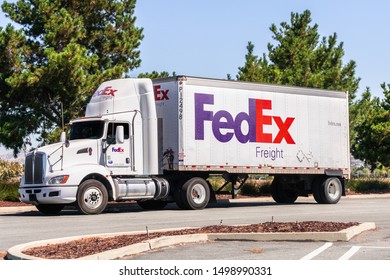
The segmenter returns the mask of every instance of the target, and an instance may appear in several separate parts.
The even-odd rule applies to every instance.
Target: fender
[[[52,173],[51,172],[52,176],[48,176],[47,183],[51,178],[62,175],[69,175],[69,180],[62,186],[78,186],[87,179],[95,177],[100,176],[106,179],[109,183],[109,187],[108,191],[112,196],[113,200],[115,200],[117,196],[113,180],[111,176],[109,171],[103,166],[95,164],[82,164],[80,165],[75,165],[66,169],[62,171]]]

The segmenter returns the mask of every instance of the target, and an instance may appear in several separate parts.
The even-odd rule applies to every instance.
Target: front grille
[[[43,182],[44,168],[45,160],[45,154],[41,153],[33,153],[28,155],[27,154],[25,161],[25,183],[28,184],[42,184]]]
[[[43,182],[43,154],[39,153],[38,152],[35,156],[34,169],[34,184],[42,184]]]
[[[25,163],[25,183],[28,184],[33,184],[33,166],[34,154],[30,154],[26,156]]]

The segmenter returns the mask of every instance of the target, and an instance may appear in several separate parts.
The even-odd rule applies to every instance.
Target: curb
[[[117,259],[128,255],[132,255],[152,250],[175,245],[209,241],[264,241],[326,241],[330,242],[343,241],[348,241],[355,236],[365,231],[375,229],[375,223],[367,222],[337,232],[304,232],[282,233],[220,233],[200,234],[173,236],[164,236],[128,246],[91,255],[79,258],[81,260],[108,260]],[[11,248],[7,251],[7,260],[44,260],[46,259],[23,254],[22,251],[31,248],[51,244],[64,243],[68,241],[89,237],[98,236],[96,235],[80,236],[56,239],[37,241],[18,245]],[[112,233],[99,235],[99,237],[107,237],[125,234],[130,234],[145,233],[139,232]],[[158,232],[172,230],[180,230],[184,228],[178,228],[176,229],[168,229],[153,231]]]
[[[0,207],[0,214],[14,214],[24,212],[38,211],[36,207],[34,206],[13,206],[9,207]]]

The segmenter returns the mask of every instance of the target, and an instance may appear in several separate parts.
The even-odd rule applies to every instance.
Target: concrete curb
[[[126,256],[174,245],[210,241],[226,240],[229,241],[233,240],[244,241],[326,241],[330,242],[343,241],[348,241],[355,236],[365,231],[375,229],[375,223],[368,222],[337,232],[309,232],[277,233],[221,233],[199,234],[175,236],[165,236],[135,244],[129,246],[79,258],[83,260],[108,260],[117,259]],[[30,248],[52,244],[62,243],[83,238],[92,237],[98,235],[88,235],[84,236],[80,236],[39,241],[31,242],[15,246],[11,248],[7,251],[7,259],[14,260],[45,260],[40,258],[23,254],[22,251]],[[128,232],[124,233],[106,234],[99,235],[99,237],[107,237],[125,234],[136,234],[142,232]],[[157,231],[169,231],[167,229]],[[171,230],[181,230],[179,229],[168,229]]]
[[[213,234],[209,234],[209,240],[222,241],[236,240],[249,241],[328,241],[326,242],[349,241],[353,237],[365,231],[370,230],[376,228],[375,223],[362,223],[361,225],[355,226],[349,228],[338,232],[305,232],[283,233],[227,233],[221,234],[217,233]]]
[[[13,214],[25,212],[38,211],[36,207],[34,206],[14,206],[10,207],[0,207],[0,214]]]

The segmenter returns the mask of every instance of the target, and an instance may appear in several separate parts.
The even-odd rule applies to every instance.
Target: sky
[[[247,44],[250,40],[255,46],[255,54],[259,56],[267,52],[267,43],[275,44],[269,27],[274,23],[278,27],[282,21],[290,22],[291,12],[300,13],[307,9],[311,11],[312,23],[318,25],[318,30],[321,37],[337,34],[339,43],[343,41],[345,54],[343,60],[345,64],[352,60],[356,62],[356,76],[361,78],[360,85],[357,95],[359,97],[366,87],[370,87],[372,94],[381,98],[383,94],[380,84],[385,82],[390,84],[390,1],[382,0],[362,1],[342,0],[329,0],[325,1],[315,0],[275,0],[271,1],[253,0],[163,0],[138,0],[135,8],[136,25],[143,28],[144,36],[140,48],[142,62],[140,67],[130,72],[131,77],[135,77],[140,73],[156,71],[176,72],[176,74],[194,76],[225,79],[229,73],[234,79],[238,72],[238,68],[244,65]],[[0,10],[0,27],[5,27],[10,21]],[[0,155],[5,150],[0,147]]]

